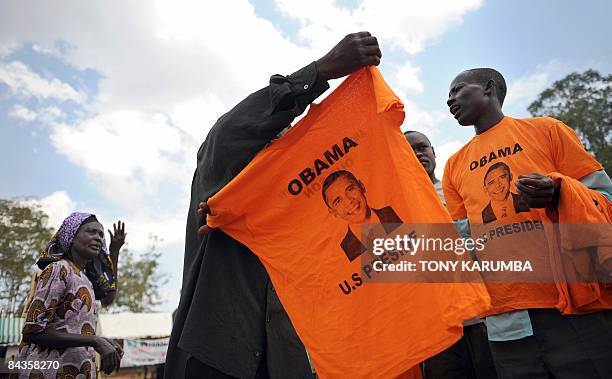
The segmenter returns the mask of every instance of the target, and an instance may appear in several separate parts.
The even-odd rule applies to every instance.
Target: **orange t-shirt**
[[[208,217],[208,226],[219,228],[251,249],[262,261],[297,332],[310,354],[318,374],[322,377],[342,377],[369,378],[398,376],[425,359],[443,350],[460,338],[462,321],[485,311],[490,303],[483,284],[375,283],[368,281],[360,257],[362,253],[359,225],[370,222],[387,224],[404,222],[447,223],[451,221],[426,174],[400,130],[404,116],[403,105],[386,84],[375,67],[357,71],[319,105],[313,104],[309,113],[285,135],[268,146],[231,182],[208,201],[212,213]]]
[[[468,218],[474,237],[483,236],[487,239],[486,248],[479,256],[479,260],[529,260],[534,271],[523,276],[519,273],[488,273],[483,275],[487,281],[492,303],[490,314],[529,308],[555,308],[559,303],[559,294],[555,286],[556,276],[543,224],[547,222],[540,209],[530,209],[518,194],[514,183],[520,175],[536,172],[545,175],[551,172],[557,172],[578,179],[603,168],[584,148],[574,131],[558,120],[546,117],[527,119],[515,119],[505,116],[498,124],[484,133],[477,135],[449,159],[446,165],[443,180],[443,187],[448,209],[453,219]]]
[[[593,312],[599,310],[612,308],[612,283],[609,278],[602,280],[603,272],[598,272],[603,262],[612,258],[612,203],[598,191],[590,190],[578,181],[558,173],[552,173],[548,175],[560,186],[560,196],[556,214],[558,221],[558,227],[549,229],[550,240],[554,240],[559,252],[554,255],[560,276],[566,280],[557,284],[561,299],[558,307],[563,314],[579,314]]]

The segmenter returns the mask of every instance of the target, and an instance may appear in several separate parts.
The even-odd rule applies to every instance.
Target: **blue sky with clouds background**
[[[161,237],[162,270],[170,276],[159,310],[172,310],[178,301],[182,269],[184,223],[197,148],[216,119],[242,98],[265,84],[272,73],[290,73],[324,54],[346,33],[367,29],[378,37],[384,55],[380,68],[387,81],[406,104],[406,123],[403,128],[421,130],[430,136],[438,154],[439,173],[449,155],[470,139],[474,131],[457,125],[445,106],[449,81],[462,70],[475,67],[495,67],[505,75],[509,89],[504,111],[514,117],[528,117],[526,107],[543,89],[569,73],[594,68],[606,74],[612,72],[611,23],[612,1],[533,0],[497,1],[476,0],[420,1],[357,0],[335,1],[261,0],[245,1],[72,1],[59,3],[47,1],[0,1],[0,198],[35,196],[46,210],[54,227],[73,209],[96,212],[107,227],[119,218],[127,223],[129,249],[140,254],[146,252],[151,234]]]

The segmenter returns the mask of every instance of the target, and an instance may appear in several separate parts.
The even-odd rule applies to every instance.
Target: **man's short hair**
[[[491,79],[495,82],[495,86],[497,97],[502,106],[507,92],[507,86],[504,78],[501,73],[494,69],[490,68],[476,68],[474,69],[466,70],[470,78],[471,78],[477,83],[485,87]]]
[[[431,147],[432,145],[430,140],[424,133],[417,131],[413,130],[409,130],[403,133],[406,138],[407,138],[409,134],[418,133],[424,136],[428,142]]]
[[[327,188],[333,184],[337,179],[343,176],[346,177],[356,183],[363,192],[365,189],[360,183],[358,179],[350,172],[345,170],[339,170],[332,173],[327,177],[323,183],[322,188],[322,196],[325,203],[329,208],[330,206],[327,200],[326,194]]]
[[[483,184],[487,185],[486,184],[486,178],[490,172],[496,169],[501,167],[506,170],[507,174],[511,174],[510,168],[509,167],[506,163],[502,162],[497,162],[489,167],[485,174],[484,178],[483,179]]]

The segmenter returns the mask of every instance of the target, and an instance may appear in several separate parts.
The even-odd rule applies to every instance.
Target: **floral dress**
[[[73,334],[94,335],[96,328],[96,307],[92,285],[85,273],[69,260],[62,259],[47,266],[42,272],[38,280],[34,294],[28,306],[26,320],[22,333],[35,333],[40,332],[47,328],[52,328],[59,331]],[[16,360],[25,361],[59,361],[60,365],[58,370],[21,370],[18,378],[95,378],[96,374],[95,363],[95,350],[91,347],[87,346],[58,349],[22,342]]]

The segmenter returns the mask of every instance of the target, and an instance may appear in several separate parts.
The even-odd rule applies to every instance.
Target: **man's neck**
[[[479,119],[474,126],[475,131],[477,135],[481,134],[485,132],[491,128],[496,125],[504,118],[504,114],[502,113],[500,109],[493,109],[488,112],[482,115]]]
[[[439,182],[439,179],[437,179],[434,172],[433,172],[429,174],[429,177],[433,184],[437,184],[435,183]]]

